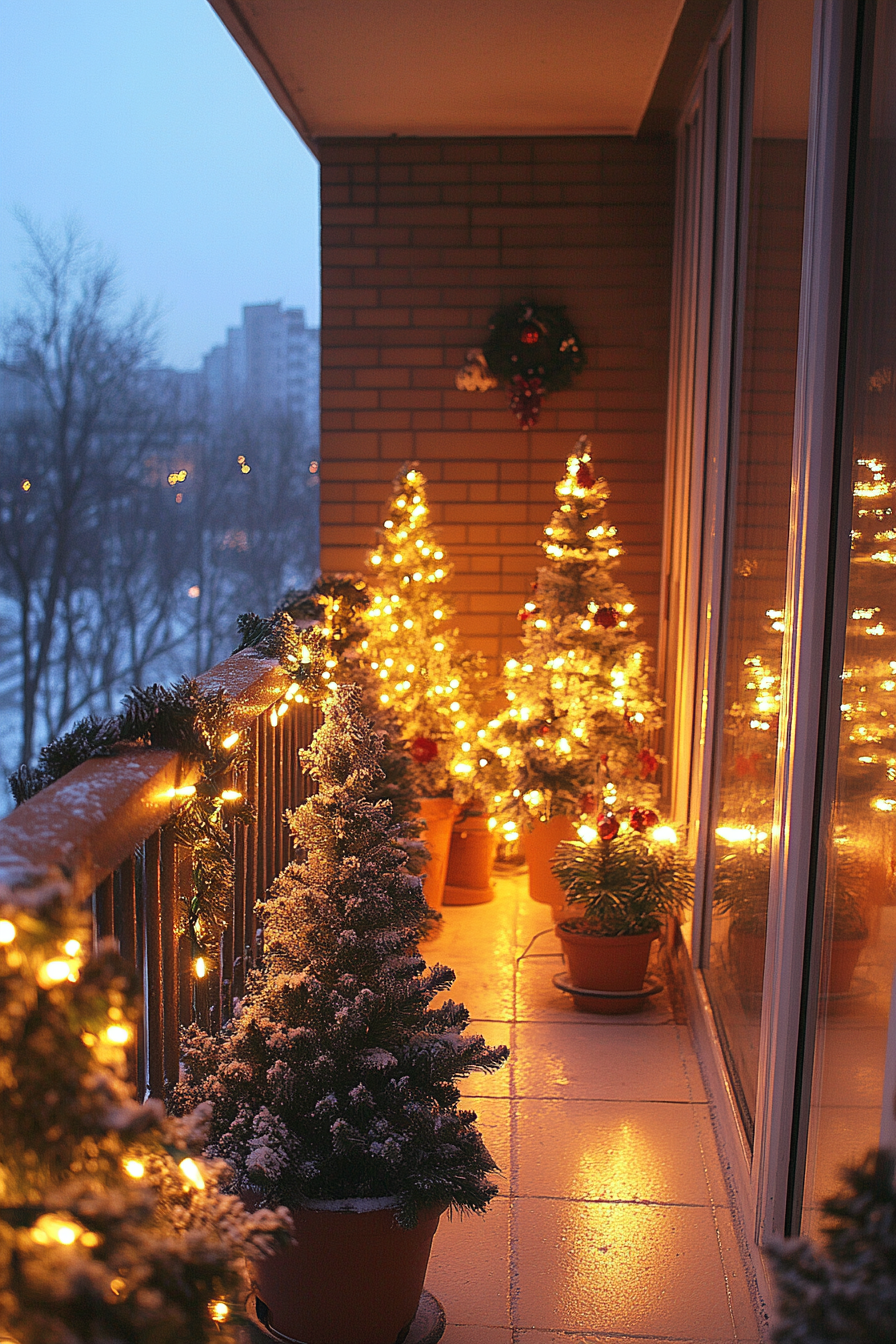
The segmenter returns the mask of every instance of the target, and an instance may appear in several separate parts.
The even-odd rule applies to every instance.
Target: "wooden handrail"
[[[175,751],[137,747],[83,763],[0,820],[0,900],[31,905],[63,883],[76,898],[84,899],[147,839],[175,814],[184,803],[173,791],[198,781],[199,768],[181,760]],[[244,730],[283,695],[291,682],[287,673],[274,661],[243,650],[196,678],[204,691],[223,690],[231,701],[236,729]]]

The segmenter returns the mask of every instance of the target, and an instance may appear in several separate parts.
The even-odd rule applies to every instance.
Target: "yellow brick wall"
[[[673,149],[667,141],[569,137],[465,140],[375,139],[321,141],[322,219],[321,565],[325,570],[359,568],[373,540],[391,478],[403,461],[416,458],[429,481],[433,516],[455,564],[454,593],[463,635],[495,661],[513,651],[519,628],[516,617],[542,554],[536,545],[552,505],[552,487],[578,434],[589,433],[597,466],[612,485],[611,513],[627,553],[619,576],[630,586],[644,621],[642,634],[655,644],[657,627],[670,291]],[[519,431],[502,390],[482,394],[457,392],[453,379],[469,347],[483,344],[494,307],[523,298],[566,305],[584,341],[589,365],[570,390],[548,397],[535,430]]]

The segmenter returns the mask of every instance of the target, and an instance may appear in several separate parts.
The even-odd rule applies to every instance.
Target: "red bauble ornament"
[[[659,819],[656,813],[649,809],[643,809],[636,807],[632,807],[630,815],[630,825],[632,830],[641,834],[650,827],[657,825]]]
[[[541,334],[537,326],[532,323],[525,323],[522,327],[520,333],[520,339],[523,344],[528,345],[533,345],[537,344],[540,338]]]
[[[579,808],[580,812],[590,813],[596,809],[598,800],[594,793],[590,792],[584,792],[579,799]]]
[[[535,613],[527,610],[524,606],[517,614],[517,619],[521,622],[527,622]]]
[[[620,827],[619,820],[613,812],[608,810],[600,815],[597,819],[596,828],[599,836],[604,842],[608,842],[614,839],[618,834]]]
[[[607,629],[614,628],[618,625],[619,619],[617,612],[612,606],[608,606],[599,608],[595,615],[595,622],[600,626]]]
[[[644,748],[638,754],[637,759],[640,765],[640,775],[642,780],[647,780],[655,774],[659,765],[658,757],[648,748]]]
[[[589,489],[595,485],[596,481],[587,463],[580,463],[576,475],[576,481],[577,485],[584,489]]]
[[[517,419],[522,429],[530,429],[538,422],[544,393],[542,378],[535,376],[528,378],[518,374],[511,381],[510,408]]]
[[[437,741],[425,736],[417,736],[409,742],[409,751],[412,758],[417,764],[426,764],[437,757],[439,748]]]

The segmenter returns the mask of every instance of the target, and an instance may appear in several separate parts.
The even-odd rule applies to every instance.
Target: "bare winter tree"
[[[97,707],[177,639],[170,585],[162,585],[147,558],[153,553],[170,565],[146,484],[145,462],[172,433],[168,407],[152,395],[144,373],[154,351],[153,320],[141,307],[121,316],[116,270],[73,224],[54,234],[23,218],[29,246],[25,301],[5,326],[2,368],[21,387],[14,412],[4,415],[0,491],[0,583],[8,625],[5,649],[14,648],[22,760],[31,758],[40,737],[58,732],[74,715]]]

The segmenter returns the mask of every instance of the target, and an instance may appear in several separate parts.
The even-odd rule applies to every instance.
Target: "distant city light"
[[[319,469],[319,463],[316,461],[312,461],[309,466],[309,473],[313,474],[317,473]]]
[[[180,504],[183,500],[183,493],[178,492],[175,498],[175,503]]]
[[[251,471],[251,467],[246,463],[244,461],[241,467],[241,471],[243,474],[247,474]]]
[[[27,493],[31,488],[31,481],[26,478],[21,483],[21,489]]]
[[[188,590],[188,597],[192,599],[198,599],[201,594],[201,588],[197,585],[191,585]]]

